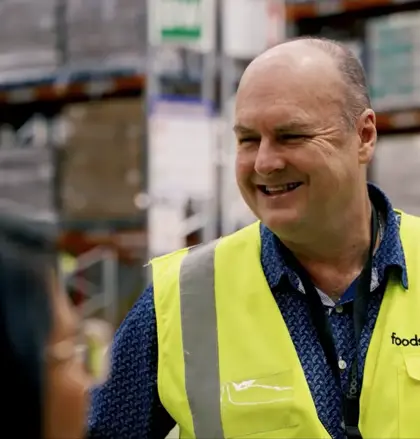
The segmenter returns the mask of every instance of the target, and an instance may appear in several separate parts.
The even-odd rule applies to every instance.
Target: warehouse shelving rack
[[[0,62],[0,121],[7,120],[18,115],[40,112],[52,115],[57,114],[69,103],[104,100],[122,97],[141,96],[145,94],[146,84],[150,79],[148,75],[148,60],[146,30],[146,1],[133,2],[138,4],[138,23],[143,22],[144,32],[137,34],[138,46],[123,60],[115,58],[104,61],[94,55],[93,62],[86,62],[74,57],[69,43],[71,30],[68,21],[69,5],[77,0],[38,0],[43,4],[50,2],[53,19],[51,38],[55,61],[34,67],[17,66],[13,68],[3,69]],[[348,28],[353,35],[364,37],[362,24],[366,18],[396,12],[420,9],[420,1],[362,0],[290,2],[286,4],[287,36],[306,34],[322,34],[324,28]],[[119,231],[128,234],[133,230],[146,243],[147,216],[145,211],[140,211],[138,218],[121,218],[116,220],[90,221],[63,221],[60,225],[62,232],[58,241],[63,249],[71,249],[83,253],[98,245],[110,246],[123,257],[130,259],[130,254],[121,255],[123,251],[117,237]],[[215,83],[210,85],[209,93],[214,100],[217,111],[224,112],[226,103],[234,94],[238,78],[249,60],[235,60],[224,57],[220,53],[211,55],[211,76],[216,75]],[[381,134],[400,132],[420,132],[420,108],[408,108],[377,113],[378,128]],[[143,190],[147,192],[147,147],[138,171],[146,176]],[[0,17],[4,4],[19,3],[23,9],[25,1],[9,0],[0,4]],[[110,10],[115,7],[116,1],[104,1]],[[16,26],[15,32],[22,34],[22,27]],[[197,89],[197,84],[191,84],[191,89]],[[28,8],[33,2],[26,0]],[[94,234],[86,233],[92,230],[98,231]],[[190,88],[184,84],[184,92]],[[219,215],[221,207],[216,205]]]
[[[71,0],[6,0],[0,4],[0,17],[2,24],[0,33],[0,123],[18,127],[35,114],[41,114],[52,121],[70,104],[103,101],[124,98],[139,98],[143,98],[146,81],[146,20],[145,1],[124,0],[120,1],[106,0],[99,2]],[[53,221],[40,223],[39,227],[53,227],[59,231],[57,240],[60,250],[78,255],[84,266],[76,266],[74,272],[68,275],[67,282],[71,284],[81,271],[94,267],[102,279],[96,285],[107,299],[108,316],[113,324],[123,315],[124,309],[117,318],[116,292],[121,278],[129,277],[129,271],[140,271],[145,261],[145,249],[147,245],[147,216],[145,211],[139,210],[138,215],[126,218],[73,220],[61,219],[59,211]],[[138,191],[145,191],[147,186],[147,153],[145,145],[138,173],[145,175]],[[113,43],[106,39],[110,29],[128,29],[127,35],[114,35]],[[144,284],[141,275],[135,277],[133,287],[139,294]],[[60,204],[60,191],[55,187],[53,197],[55,207]],[[86,38],[88,30],[95,32],[95,26],[103,32],[92,36],[91,41]],[[93,299],[86,303],[87,309],[100,302],[96,293]],[[55,145],[51,141],[49,147],[55,157]],[[60,182],[60,175],[55,175],[55,186]],[[146,126],[146,121],[139,118],[139,125]],[[117,262],[125,264],[123,273]],[[91,46],[85,51],[84,43]]]
[[[287,5],[286,14],[288,21],[294,24],[294,35],[324,35],[324,31],[328,28],[339,35],[340,31],[346,28],[346,33],[352,37],[364,39],[365,35],[364,25],[367,19],[374,17],[387,15],[400,12],[420,10],[420,1],[416,0],[395,1],[391,0],[333,0],[329,1],[321,1],[291,2]],[[377,112],[377,125],[380,135],[395,133],[409,133],[420,132],[420,108],[400,108],[395,110]]]

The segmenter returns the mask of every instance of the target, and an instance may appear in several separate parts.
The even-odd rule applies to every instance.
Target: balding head
[[[238,184],[244,199],[257,216],[283,239],[305,242],[318,234],[320,229],[333,230],[338,212],[350,212],[366,195],[366,169],[373,155],[376,139],[375,114],[370,108],[361,66],[351,52],[332,42],[312,39],[300,39],[279,45],[267,51],[252,62],[245,71],[237,92],[235,115],[235,131],[237,139],[236,171]],[[331,217],[330,225],[325,221]]]
[[[363,111],[371,106],[364,70],[359,60],[351,50],[341,43],[326,39],[309,37],[300,37],[280,44],[268,50],[254,60],[248,67],[242,79],[241,84],[248,79],[249,75],[270,65],[273,67],[287,64],[290,70],[299,73],[304,69],[310,69],[308,73],[331,82],[331,86],[336,79],[333,73],[337,73],[342,84],[341,91],[343,104],[341,105],[342,115],[348,127],[354,127],[358,118]],[[279,69],[278,81],[283,80]]]

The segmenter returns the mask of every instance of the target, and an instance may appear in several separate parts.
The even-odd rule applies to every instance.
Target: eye
[[[259,143],[261,141],[257,138],[241,138],[237,140],[239,144]]]
[[[278,137],[278,139],[282,141],[297,140],[306,138],[308,136],[306,136],[302,134],[298,134],[294,133],[295,134],[283,134]]]

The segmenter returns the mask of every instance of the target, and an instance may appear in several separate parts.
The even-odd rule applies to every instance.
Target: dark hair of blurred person
[[[3,383],[2,390],[3,401],[1,437],[21,437],[33,439],[78,439],[83,437],[85,432],[85,416],[88,406],[88,389],[90,382],[88,375],[77,353],[78,333],[78,322],[65,294],[60,290],[56,267],[56,255],[50,238],[27,224],[0,217],[0,351],[2,366],[1,370]],[[5,425],[10,425],[11,431],[4,432]]]
[[[4,401],[1,418],[5,420],[15,420],[12,424],[13,431],[9,432],[9,437],[24,437],[37,439],[42,437],[42,432],[44,385],[45,380],[43,351],[47,344],[52,324],[48,292],[47,272],[51,253],[46,239],[36,235],[32,230],[12,223],[12,220],[2,219],[0,226],[0,349],[2,361],[2,375],[3,385],[2,393]]]

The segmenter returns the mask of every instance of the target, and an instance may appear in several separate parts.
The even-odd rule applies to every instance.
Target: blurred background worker
[[[57,274],[55,252],[52,240],[16,218],[3,218],[0,221],[0,347],[4,382],[2,393],[6,403],[2,409],[3,429],[3,435],[10,437],[27,437],[43,439],[81,439],[85,437],[86,417],[90,401],[88,390],[94,383],[89,352],[80,350],[90,333],[82,327],[75,312],[57,281]]]
[[[112,372],[108,383],[94,392],[90,431],[91,438],[153,437],[164,438],[177,423],[182,438],[263,437],[302,438],[419,437],[420,386],[417,379],[420,296],[417,267],[420,253],[420,218],[394,211],[385,193],[367,182],[367,168],[372,159],[377,141],[376,118],[371,105],[362,66],[350,50],[332,41],[306,38],[279,44],[256,58],[246,69],[238,87],[234,130],[237,138],[236,179],[244,200],[260,221],[220,240],[153,259],[153,285],[142,295],[117,332],[113,352]]]
[[[95,390],[90,432],[91,436],[163,437],[179,418],[156,385],[157,373],[159,311],[148,285],[159,291],[150,261],[183,248],[211,242],[262,219],[262,267],[295,346],[312,329],[297,352],[321,423],[331,435],[342,435],[337,370],[333,379],[307,314],[298,305],[303,287],[296,279],[295,261],[278,262],[277,239],[290,248],[304,267],[312,262],[301,259],[314,235],[328,243],[323,227],[340,234],[343,211],[352,209],[358,159],[355,148],[339,148],[347,131],[354,133],[365,108],[373,108],[372,124],[376,127],[375,153],[366,167],[370,198],[378,211],[380,243],[373,259],[372,286],[384,287],[384,278],[399,279],[404,287],[414,288],[406,250],[396,252],[398,232],[389,223],[389,203],[412,215],[420,215],[420,69],[419,58],[420,0],[256,0],[1,0],[0,11],[0,217],[23,218],[25,226],[39,236],[52,236],[57,289],[65,293],[85,335],[77,347],[96,382],[107,376],[109,342],[117,331],[113,362],[126,380],[122,383],[115,373],[105,387]],[[323,284],[321,264],[306,270],[318,276],[310,281],[330,296],[322,298],[328,312],[337,354],[340,358],[342,389],[347,390],[356,343],[351,334],[351,305],[346,304],[354,288],[340,297],[340,292],[358,273],[358,268],[347,275],[331,270],[329,279],[336,277],[337,285]],[[281,42],[307,35],[338,41],[365,69],[365,83],[361,80],[359,67],[328,45],[312,49],[321,65],[315,69],[330,86],[331,105],[320,105],[324,82],[314,85],[316,78],[298,69],[296,84],[289,78],[298,65],[293,58],[285,68],[274,52],[268,52],[273,71],[261,60],[248,69],[252,60]],[[284,102],[290,91],[288,112],[294,104],[297,123],[316,106],[320,121],[297,132],[268,135],[276,119],[286,117],[269,107]],[[284,182],[285,178],[302,179],[289,185],[282,201],[307,194],[308,216],[299,211],[282,218],[279,233],[274,199],[279,188],[265,186]],[[390,346],[404,348],[405,363],[398,376],[415,380],[416,368],[404,344],[416,343],[417,337],[393,328]],[[391,426],[391,436],[409,436],[411,412],[402,405],[396,418],[390,404],[384,418],[401,424]],[[359,222],[347,220],[345,231],[355,243],[354,263],[358,258],[357,247],[367,230],[350,233]],[[341,80],[354,86],[344,102],[331,71],[327,71],[332,62]],[[372,354],[372,342],[366,357],[368,334],[361,333],[358,374]],[[287,222],[299,229],[299,247],[291,237]],[[342,127],[333,116],[335,106],[343,107]],[[310,217],[317,233],[300,223],[299,217]],[[367,328],[375,319],[378,303],[368,311]],[[127,400],[124,395],[136,387],[146,390]],[[249,308],[258,311],[259,297],[249,299]],[[316,358],[318,366],[312,371],[307,367],[308,358]],[[404,379],[400,386],[401,395],[412,390]],[[250,107],[258,108],[261,120],[247,112]],[[213,314],[199,311],[203,325]],[[243,273],[248,274],[261,263],[249,264]],[[275,167],[274,178],[259,178]],[[246,430],[259,430],[259,425],[242,424]],[[221,367],[219,380],[231,382]],[[278,142],[285,156],[273,154]],[[43,331],[43,316],[33,329]],[[108,405],[98,402],[111,391]],[[362,380],[371,389],[368,370]],[[241,377],[247,384],[251,369]],[[291,280],[292,287],[282,285],[285,278]],[[403,220],[396,218],[403,236]],[[330,343],[327,358],[334,358]],[[225,386],[227,394],[232,395],[231,385]],[[279,88],[293,83],[293,90]],[[289,321],[287,310],[296,317]],[[258,155],[255,144],[261,139]]]

